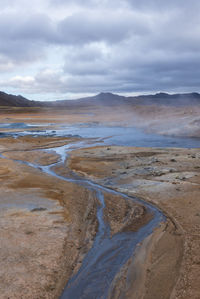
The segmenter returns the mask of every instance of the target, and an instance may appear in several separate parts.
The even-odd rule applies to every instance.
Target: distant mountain
[[[134,105],[154,105],[181,106],[200,105],[200,94],[198,93],[176,94],[158,93],[154,95],[145,95],[130,97],[120,96],[116,94],[108,93],[100,93],[100,94],[90,97],[83,98],[75,100],[66,100],[50,102],[46,102],[45,105],[57,107],[71,107],[94,106],[106,106],[113,107],[123,105],[131,106]]]
[[[31,101],[21,96],[16,96],[0,92],[0,106],[28,107],[53,107],[57,108],[64,107],[69,109],[79,107],[91,107],[95,106],[106,107],[127,106],[140,105],[150,105],[185,106],[191,106],[200,105],[200,93],[175,94],[159,93],[152,95],[145,95],[130,97],[120,96],[116,94],[108,93],[101,93],[97,95],[83,98],[75,100],[60,100],[51,102]]]
[[[153,104],[158,105],[177,106],[179,106],[200,105],[200,93],[196,93],[174,94],[170,95],[171,94],[163,93],[162,92],[154,95],[143,95],[136,97],[129,97],[128,100],[133,101],[138,104],[145,105],[151,105]]]
[[[17,96],[5,93],[0,91],[0,106],[4,106],[21,107],[35,107],[39,105],[39,106],[43,106],[43,102],[31,101],[19,95]]]
[[[71,107],[94,106],[113,106],[124,105],[126,97],[110,93],[101,93],[99,94],[94,96],[82,98],[75,100],[61,100],[52,102],[48,102],[47,105],[59,107]]]

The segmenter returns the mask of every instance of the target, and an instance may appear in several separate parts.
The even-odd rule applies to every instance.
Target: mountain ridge
[[[181,106],[196,105],[200,105],[200,94],[196,92],[189,93],[167,94],[169,93],[160,92],[155,94],[134,96],[126,96],[115,94],[108,92],[102,92],[94,96],[87,97],[81,98],[74,100],[59,100],[51,102],[49,101],[44,102],[40,101],[36,101],[30,100],[20,95],[16,95],[8,94],[4,92],[0,91],[0,106],[19,107],[67,107],[65,108],[80,106],[108,106],[133,105],[158,105]]]
[[[41,103],[37,101],[32,101],[27,99],[24,97],[20,95],[15,96],[17,95],[8,94],[2,91],[0,91],[0,106],[18,107],[37,107],[38,103]]]

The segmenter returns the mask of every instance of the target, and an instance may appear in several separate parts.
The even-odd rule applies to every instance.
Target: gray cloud
[[[138,34],[140,30],[143,31],[142,25],[138,24],[134,24],[134,21],[130,19],[125,19],[122,14],[118,14],[106,13],[106,15],[92,14],[85,15],[81,14],[74,15],[66,19],[59,24],[58,29],[61,37],[61,41],[67,44],[83,44],[100,41],[105,41],[110,43],[114,43],[119,42],[124,39],[128,37],[131,31],[135,31],[136,27],[141,27],[138,30]]]
[[[101,91],[126,92],[137,92],[162,90],[167,91],[187,91],[195,90],[200,91],[199,85],[200,47],[200,21],[199,17],[200,5],[199,1],[175,0],[164,1],[158,0],[89,0],[81,1],[43,0],[41,5],[39,0],[31,12],[28,6],[24,0],[15,0],[11,6],[7,1],[0,0],[0,4],[3,9],[0,16],[0,86],[11,87],[19,92],[23,91],[30,94],[39,93],[57,93],[61,95],[69,93],[95,93]],[[10,77],[6,82],[3,77],[5,71]],[[20,69],[25,63],[26,67],[21,75]]]
[[[52,34],[52,27],[50,22],[47,16],[36,14],[38,15],[20,16],[16,14],[4,14],[0,15],[0,54],[12,62],[19,64],[25,62],[31,62],[43,58],[44,52],[44,43]]]
[[[83,76],[88,74],[93,75],[106,75],[108,72],[107,67],[108,63],[107,59],[107,55],[103,53],[103,49],[102,51],[98,45],[98,47],[94,45],[89,45],[91,46],[85,46],[80,49],[76,49],[73,51],[68,51],[67,55],[66,56],[64,68],[65,73],[68,73],[72,75],[78,75],[76,74]]]

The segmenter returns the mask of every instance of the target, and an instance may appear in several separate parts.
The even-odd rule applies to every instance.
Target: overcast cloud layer
[[[139,0],[34,0],[32,5],[26,0],[0,0],[0,89],[10,93],[21,94],[31,99],[65,99],[108,91],[118,93],[130,94],[162,91],[175,92],[181,92],[200,91],[200,1],[194,0]]]

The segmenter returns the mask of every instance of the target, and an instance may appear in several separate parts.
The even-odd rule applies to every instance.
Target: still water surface
[[[87,125],[78,124],[72,125],[62,125],[54,130],[50,129],[42,129],[40,124],[36,125],[20,123],[9,123],[7,124],[0,124],[0,137],[7,137],[11,136],[15,137],[27,135],[29,134],[35,136],[41,135],[50,136],[79,136],[85,138],[102,138],[106,144],[115,145],[129,146],[150,147],[169,147],[192,148],[200,148],[200,138],[192,138],[180,137],[164,136],[156,134],[146,133],[144,130],[133,127],[109,126],[104,126],[91,123]],[[17,129],[17,132],[5,132],[4,129]],[[52,126],[54,124],[48,124]]]

